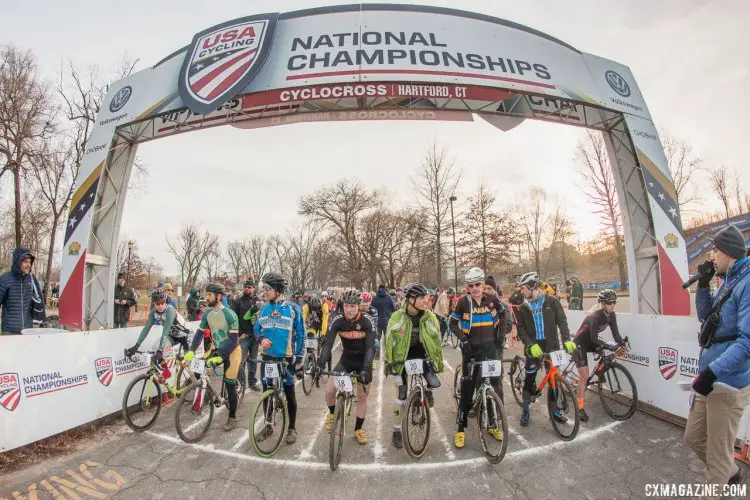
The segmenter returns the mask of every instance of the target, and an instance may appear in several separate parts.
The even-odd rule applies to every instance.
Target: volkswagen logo
[[[609,70],[605,72],[605,77],[607,81],[610,86],[615,92],[623,97],[628,97],[632,94],[628,84],[624,78],[620,75],[614,71]]]
[[[124,107],[128,101],[132,94],[132,88],[129,86],[125,86],[117,92],[110,102],[109,109],[113,113],[118,111]]]

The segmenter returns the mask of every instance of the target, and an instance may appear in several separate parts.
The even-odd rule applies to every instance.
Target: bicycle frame
[[[548,381],[552,389],[555,390],[557,389],[557,383],[556,385],[555,375],[559,375],[561,376],[564,374],[552,363],[548,354],[544,354],[543,363],[547,364],[548,363],[550,367],[545,367],[546,371],[545,375],[537,389],[537,393],[541,393],[545,386]]]
[[[486,398],[486,394],[488,390],[494,390],[491,384],[490,377],[482,377],[482,382],[475,387],[474,394],[472,401],[472,408],[476,407],[482,400]],[[481,369],[481,362],[473,361],[469,361],[469,373],[468,377],[473,377],[475,371],[479,366]],[[486,427],[488,420],[488,415],[486,415],[486,405],[482,405],[483,413],[481,421]],[[500,376],[502,379],[502,372]]]
[[[601,351],[597,352],[594,360],[596,363],[596,368],[590,372],[589,377],[586,382],[586,387],[592,384],[594,378],[598,376],[619,357],[627,353],[627,349],[622,347],[616,351],[606,355]],[[572,372],[575,367],[575,361],[572,359],[563,371],[563,375],[566,375]]]

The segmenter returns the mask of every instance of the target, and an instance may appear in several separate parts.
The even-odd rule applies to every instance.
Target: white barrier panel
[[[619,358],[632,374],[638,389],[639,400],[678,416],[687,418],[691,392],[682,391],[677,384],[682,380],[692,380],[698,375],[698,360],[699,350],[697,339],[699,323],[696,317],[643,315],[616,313],[620,335],[629,337],[631,348],[630,352],[624,357]],[[567,311],[569,327],[573,336],[586,315],[586,311]],[[750,439],[750,411],[746,410],[739,426],[738,439]],[[610,342],[614,342],[611,332],[608,328],[599,337]],[[593,366],[591,353],[588,362]]]
[[[0,452],[13,449],[120,411],[125,388],[134,377],[145,372],[147,366],[140,361],[130,362],[124,358],[123,351],[135,343],[141,327],[81,332],[70,332],[48,335],[21,335],[0,337]],[[153,327],[141,348],[148,349],[156,344],[161,335],[162,327]]]

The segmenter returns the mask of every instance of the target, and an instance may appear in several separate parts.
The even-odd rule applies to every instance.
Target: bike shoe
[[[582,408],[578,410],[580,422],[587,422],[589,421],[589,417],[586,412],[583,408]]]
[[[368,439],[366,434],[364,430],[363,429],[359,429],[354,431],[354,437],[357,442],[362,445],[366,444],[368,443]]]
[[[237,423],[236,418],[230,417],[229,417],[226,423],[223,427],[224,431],[230,431],[236,428]]]
[[[256,438],[256,441],[261,442],[265,440],[271,436],[274,432],[273,427],[269,425],[266,425],[264,429],[260,432]]]
[[[568,420],[568,418],[560,413],[559,411],[554,411],[552,414],[552,418],[556,421],[560,423],[566,423]]]
[[[528,410],[524,410],[521,417],[520,421],[520,425],[525,427],[528,426],[530,418],[530,414]]]
[[[403,447],[402,436],[401,430],[399,429],[394,429],[392,437],[392,443],[395,448],[400,449]]]
[[[503,433],[501,429],[497,427],[489,427],[488,430],[488,434],[495,438],[495,440],[500,441],[504,440],[503,439]]]
[[[259,392],[263,389],[262,388],[258,383],[257,381],[253,381],[249,386],[249,387],[252,391]]]
[[[330,431],[332,427],[333,422],[334,414],[330,413],[326,413],[325,426],[326,431]]]
[[[295,443],[297,439],[297,433],[295,429],[289,429],[287,435],[286,440],[286,444],[290,445]]]
[[[465,445],[465,432],[457,432],[454,436],[454,444],[456,448],[463,448]]]

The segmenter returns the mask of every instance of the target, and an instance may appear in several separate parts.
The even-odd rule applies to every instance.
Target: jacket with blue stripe
[[[266,303],[258,314],[254,329],[256,339],[260,342],[264,339],[270,340],[272,345],[261,353],[276,358],[281,358],[302,355],[304,344],[304,324],[302,311],[296,303],[286,300]]]

